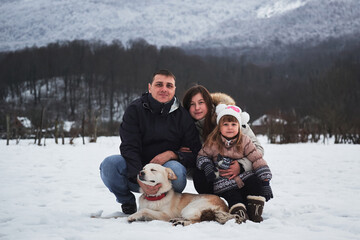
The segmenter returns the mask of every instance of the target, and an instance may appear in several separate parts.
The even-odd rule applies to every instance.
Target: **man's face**
[[[149,93],[151,93],[152,97],[161,103],[166,103],[170,101],[174,96],[176,87],[175,86],[175,82],[174,77],[157,74],[157,76],[156,74],[152,83],[148,85]]]

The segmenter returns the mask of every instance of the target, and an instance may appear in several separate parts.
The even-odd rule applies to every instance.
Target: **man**
[[[175,96],[175,76],[167,70],[161,70],[153,74],[152,82],[148,84],[148,92],[143,94],[142,96],[131,103],[127,108],[123,116],[123,120],[120,126],[120,135],[121,141],[120,150],[122,155],[116,155],[108,157],[101,163],[100,170],[100,174],[103,181],[110,191],[115,194],[117,201],[122,204],[122,211],[126,214],[131,214],[137,211],[135,198],[132,192],[139,192],[139,183],[147,195],[151,195],[156,192],[160,186],[151,187],[137,181],[137,175],[146,163],[157,163],[163,165],[172,169],[177,176],[177,180],[172,181],[173,188],[177,192],[182,192],[186,185],[186,169],[195,167],[196,156],[201,147],[197,131],[194,122],[188,112],[180,105],[179,101]],[[180,152],[179,149],[184,146],[191,148],[190,152]]]

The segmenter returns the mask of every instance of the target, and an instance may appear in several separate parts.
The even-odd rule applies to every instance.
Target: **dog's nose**
[[[144,171],[140,171],[139,174],[139,179],[143,181],[144,179],[145,181],[145,172]]]

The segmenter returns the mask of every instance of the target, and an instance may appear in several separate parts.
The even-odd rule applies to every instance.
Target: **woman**
[[[215,128],[216,124],[216,119],[215,108],[217,105],[222,103],[228,105],[236,105],[234,99],[228,95],[224,93],[219,92],[210,94],[208,90],[204,86],[200,85],[195,85],[187,90],[183,98],[183,105],[185,109],[187,109],[194,120],[197,128],[199,132],[202,143],[204,142],[211,131]],[[252,141],[256,146],[257,150],[261,151],[262,154],[264,154],[264,150],[250,127],[247,122],[241,125],[242,129],[240,130],[246,135],[250,137]]]
[[[215,127],[216,125],[216,118],[215,107],[221,103],[229,105],[235,105],[235,101],[229,96],[223,93],[214,93],[210,94],[208,90],[203,85],[195,85],[187,90],[183,98],[183,105],[185,109],[187,109],[194,120],[200,136],[202,143],[206,140],[208,136]],[[213,186],[207,182],[206,177],[203,171],[194,168],[193,177],[194,187],[198,193],[213,193]],[[247,169],[246,163],[251,161],[245,158],[238,161],[233,161],[229,169],[220,171],[221,176],[232,179],[239,175],[241,167]],[[248,136],[262,155],[264,154],[264,150],[260,143],[248,124],[249,118],[248,118],[241,124],[241,129],[242,133]]]

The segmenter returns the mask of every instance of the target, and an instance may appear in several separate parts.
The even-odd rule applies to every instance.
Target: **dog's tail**
[[[229,213],[223,211],[219,211],[211,209],[205,209],[207,210],[203,210],[201,213],[200,221],[216,221],[220,223],[221,224],[225,224],[228,220],[236,218],[235,216]]]

